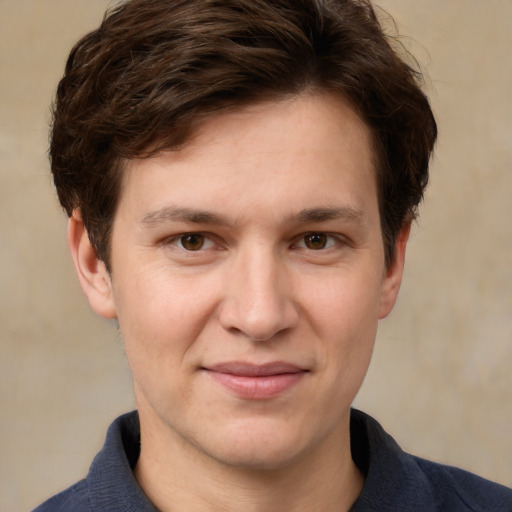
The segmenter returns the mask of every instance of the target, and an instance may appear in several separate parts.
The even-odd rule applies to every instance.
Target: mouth
[[[273,398],[283,394],[301,381],[308,371],[293,364],[279,361],[260,365],[235,361],[202,368],[212,379],[228,391],[243,399],[254,400],[261,400]]]

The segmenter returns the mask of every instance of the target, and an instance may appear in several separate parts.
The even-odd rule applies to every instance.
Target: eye
[[[327,235],[323,233],[310,233],[304,237],[304,242],[307,248],[312,250],[316,250],[325,249],[328,239]]]
[[[336,241],[334,237],[322,232],[312,232],[314,233],[309,233],[303,236],[302,240],[300,240],[297,246],[302,248],[306,248],[310,250],[316,251],[326,249],[331,247],[335,245]]]
[[[175,242],[177,246],[186,250],[187,251],[197,251],[208,248],[213,246],[213,242],[209,238],[204,235],[200,233],[188,233],[182,235],[177,238]]]

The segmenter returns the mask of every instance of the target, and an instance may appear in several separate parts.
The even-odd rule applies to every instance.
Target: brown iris
[[[192,234],[187,234],[180,237],[180,241],[183,248],[189,251],[196,251],[200,250],[203,246],[205,241],[205,237],[201,234],[194,233]]]
[[[311,233],[304,236],[304,242],[307,248],[313,250],[320,250],[325,248],[327,244],[327,235],[322,233]]]

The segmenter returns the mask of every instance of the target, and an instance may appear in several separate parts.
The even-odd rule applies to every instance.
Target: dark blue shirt
[[[353,459],[365,476],[365,483],[361,494],[349,512],[512,512],[512,489],[491,482],[459,469],[431,462],[405,453],[374,419],[359,411],[351,410],[351,446]],[[34,512],[153,512],[157,511],[139,486],[133,474],[140,450],[140,432],[137,412],[133,412],[117,418],[109,428],[104,446],[92,463],[87,477],[39,506]]]

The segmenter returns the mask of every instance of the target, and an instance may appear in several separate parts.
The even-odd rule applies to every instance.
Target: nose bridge
[[[230,269],[227,279],[229,283],[224,303],[222,307],[221,322],[226,329],[241,332],[253,340],[266,341],[279,332],[291,327],[296,320],[296,314],[290,297],[285,265],[273,248],[261,242],[256,242],[249,247],[240,250]]]
[[[276,256],[270,248],[263,246],[259,246],[257,250],[249,251],[242,255],[241,260],[241,268],[242,286],[245,281],[245,290],[247,293],[245,300],[250,307],[253,301],[255,306],[260,306],[261,303],[278,306],[281,301],[280,286],[280,281],[284,277],[279,270],[280,265]]]

